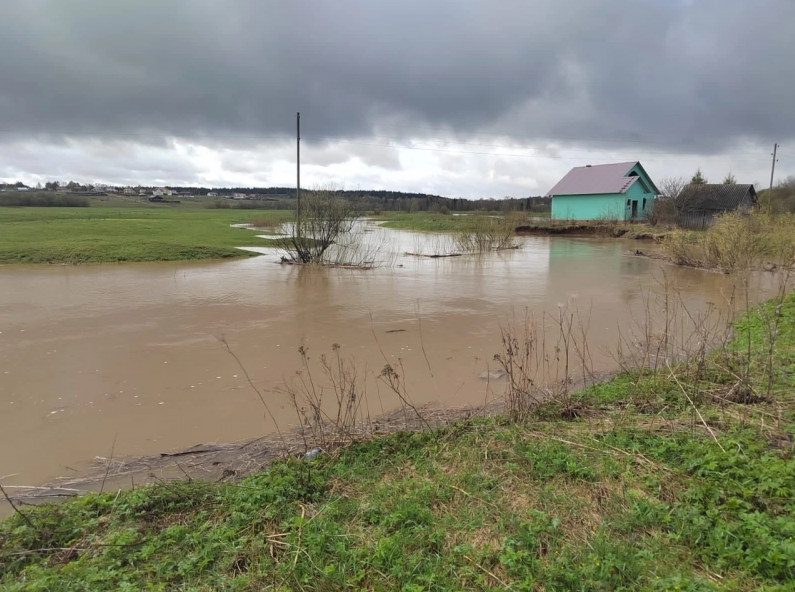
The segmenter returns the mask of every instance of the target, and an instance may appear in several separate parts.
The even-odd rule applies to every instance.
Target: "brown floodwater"
[[[424,247],[439,249],[427,237],[408,232],[376,230],[394,254],[388,266],[370,270],[303,268],[277,265],[273,252],[257,258],[222,262],[60,266],[0,266],[0,477],[6,485],[36,485],[70,473],[95,456],[156,454],[201,443],[238,441],[272,432],[275,426],[238,365],[218,338],[224,337],[263,394],[282,430],[296,423],[295,414],[281,388],[301,368],[300,345],[307,347],[312,365],[339,343],[341,356],[353,359],[361,375],[369,375],[366,408],[372,416],[395,409],[399,400],[373,378],[385,364],[401,361],[413,404],[478,405],[500,393],[500,382],[485,382],[480,375],[495,368],[493,356],[500,351],[500,328],[511,318],[546,312],[557,315],[560,306],[586,317],[594,370],[616,370],[615,358],[608,351],[616,345],[620,327],[642,317],[645,304],[667,281],[695,311],[726,302],[734,289],[731,276],[678,267],[625,254],[640,243],[568,237],[525,237],[521,249],[481,256],[430,259],[401,255]],[[755,300],[769,293],[771,280],[759,277],[750,290]]]

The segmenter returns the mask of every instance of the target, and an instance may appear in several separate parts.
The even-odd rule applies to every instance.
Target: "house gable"
[[[637,176],[642,182],[644,189],[644,193],[650,193],[656,196],[660,194],[659,190],[653,182],[643,167],[640,162],[636,162],[626,174],[627,177]]]

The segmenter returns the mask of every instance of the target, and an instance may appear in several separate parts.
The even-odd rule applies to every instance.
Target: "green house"
[[[576,167],[571,170],[546,195],[552,198],[552,209],[551,216],[553,220],[623,220],[644,220],[652,212],[654,198],[660,193],[639,161],[623,163]]]

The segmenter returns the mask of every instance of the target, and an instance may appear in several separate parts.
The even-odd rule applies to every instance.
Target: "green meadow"
[[[0,207],[0,263],[42,263],[65,264],[212,259],[253,256],[250,252],[240,250],[235,247],[264,245],[266,241],[256,237],[256,233],[229,226],[238,223],[246,223],[263,216],[263,212],[244,210],[208,209],[189,204],[177,206],[95,202],[89,207]],[[268,220],[291,218],[290,210],[267,211]]]

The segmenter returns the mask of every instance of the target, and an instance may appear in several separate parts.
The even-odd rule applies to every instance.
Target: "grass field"
[[[184,206],[145,205],[135,201],[102,202],[93,200],[90,208],[0,208],[0,263],[83,263],[209,259],[252,256],[234,247],[253,246],[265,243],[252,232],[230,227],[233,223],[243,223],[264,213],[238,210],[210,210],[191,204]],[[289,219],[291,211],[266,212],[271,220],[277,217]]]
[[[431,232],[449,232],[472,231],[477,225],[476,218],[483,215],[492,216],[501,216],[501,213],[469,213],[458,215],[449,214],[445,215],[425,212],[409,213],[393,213],[389,212],[376,217],[385,220],[381,225],[387,228]],[[523,212],[519,214],[520,218],[519,223],[523,220],[527,219],[548,217],[548,213],[529,213]]]
[[[229,227],[232,223],[252,223],[266,230],[293,218],[293,212],[289,210],[208,209],[209,201],[197,198],[175,205],[150,204],[135,197],[112,196],[108,199],[90,198],[90,207],[0,207],[0,264],[29,263],[79,264],[86,263],[212,259],[252,256],[250,252],[241,251],[235,247],[265,245],[265,241],[244,230]],[[472,231],[477,225],[476,216],[471,214],[457,216],[423,213],[388,213],[378,216],[387,228],[437,232]],[[535,217],[514,213],[518,224]],[[267,244],[271,246],[281,246],[277,239]]]
[[[573,415],[552,403],[538,408],[528,421],[517,423],[504,418],[466,420],[433,432],[400,433],[357,444],[311,461],[285,460],[236,484],[174,481],[115,494],[91,495],[54,506],[27,508],[0,524],[0,584],[8,591],[147,590],[403,590],[632,591],[677,592],[757,590],[784,592],[795,588],[795,300],[791,295],[779,308],[770,303],[738,322],[734,340],[716,357],[657,372],[625,373],[576,395]],[[774,349],[769,350],[769,320],[780,313]],[[736,398],[736,385],[743,383],[749,397]]]

